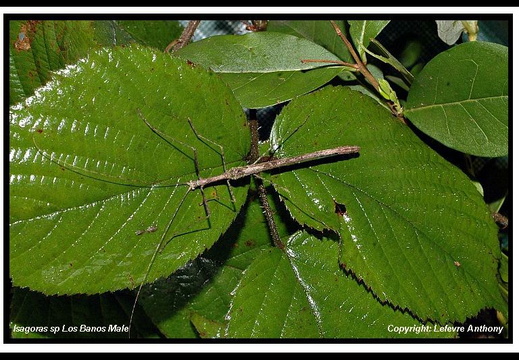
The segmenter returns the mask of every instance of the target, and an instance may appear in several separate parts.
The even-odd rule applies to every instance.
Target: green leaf
[[[373,39],[380,33],[389,22],[389,20],[379,20],[375,21],[373,20],[369,21],[365,20],[348,20],[350,27],[349,31],[355,46],[362,60],[366,63],[367,57],[365,48],[367,48],[371,41]]]
[[[233,91],[237,99],[244,107],[251,108],[262,108],[278,104],[314,90],[318,87],[331,80],[339,74],[346,73],[343,69],[336,67],[330,68],[319,68],[304,72],[297,71],[289,72],[265,73],[252,73],[239,75],[222,73],[221,77],[229,86]]]
[[[508,48],[502,45],[482,42],[471,42],[459,45],[436,56],[422,70],[410,88],[405,114],[420,130],[447,146],[465,153],[479,156],[496,157],[506,155],[508,151]]]
[[[337,146],[352,145],[360,146],[360,156],[346,157],[332,161],[316,162],[314,166],[274,175],[272,180],[292,215],[299,222],[319,230],[332,229],[340,234],[342,240],[340,261],[383,302],[387,301],[400,309],[408,309],[422,319],[436,319],[440,321],[461,321],[487,307],[506,307],[498,297],[496,278],[498,260],[500,256],[496,227],[481,196],[468,178],[421,142],[410,129],[397,121],[382,107],[364,94],[344,88],[328,88],[294,100],[278,116],[271,134],[271,146],[277,157],[291,156]]]
[[[259,32],[240,36],[230,35],[216,36],[192,43],[176,52],[176,55],[203,66],[221,74],[223,79],[229,84],[242,106],[250,108],[264,107],[289,100],[299,95],[313,90],[328,82],[335,76],[345,69],[335,66],[314,71],[309,70],[323,68],[323,63],[313,62],[306,63],[301,61],[307,59],[320,59],[336,61],[341,60],[333,54],[322,47],[310,41],[295,36],[271,32]]]
[[[54,21],[48,20],[42,21],[31,20],[27,21],[9,21],[10,32],[9,37],[11,46],[9,47],[10,87],[10,105],[14,104],[33,94],[35,89],[45,84],[50,78],[52,72],[61,69],[87,55],[89,51],[104,46],[128,45],[133,42],[137,42],[163,50],[171,41],[180,35],[182,28],[177,21],[110,21],[106,20],[90,21],[75,20],[69,21]]]
[[[231,193],[225,184],[205,188],[210,220],[205,212],[200,191],[189,191],[184,182],[222,173],[224,160],[228,167],[243,165],[250,146],[249,130],[242,109],[224,83],[211,73],[163,53],[138,47],[101,50],[63,71],[51,82],[24,103],[10,108],[10,272],[14,284],[51,294],[96,293],[138,286],[150,271],[147,282],[170,274],[211,246],[232,222],[246,196],[246,187],[236,183]],[[151,131],[144,119],[156,130]],[[219,144],[225,144],[224,154]]]
[[[10,88],[9,101],[12,105],[33,94],[35,89],[46,83],[50,78],[50,72],[62,68],[67,64],[71,64],[83,56],[96,44],[94,40],[94,28],[91,21],[41,21],[30,20],[26,21],[9,21],[9,84]]]
[[[269,22],[267,30],[270,31],[279,32],[296,36],[306,39],[320,45],[344,61],[352,63],[353,59],[345,45],[336,33],[331,25],[330,21],[319,20],[315,21],[303,20],[275,20]],[[337,20],[336,23],[343,32],[346,33],[344,21]]]
[[[265,249],[246,270],[236,290],[229,316],[229,324],[225,334],[229,337],[264,338],[381,338],[404,337],[453,337],[453,333],[434,333],[432,324],[428,324],[429,330],[410,316],[380,303],[361,285],[342,271],[338,266],[336,259],[338,248],[337,242],[325,238],[321,240],[303,232],[297,232],[288,239],[285,251],[275,248]],[[414,330],[407,333],[393,331],[396,325]]]
[[[220,331],[223,326],[222,324],[208,319],[204,317],[197,313],[193,313],[191,317],[191,322],[196,329],[198,333],[201,338],[215,338],[219,337]]]
[[[99,46],[103,47],[122,46],[126,46],[131,44],[134,40],[131,35],[127,32],[114,20],[95,20],[94,23],[95,35],[95,39]]]
[[[297,278],[287,259],[278,248],[269,248],[264,251],[244,273],[239,286],[236,290],[229,314],[230,321],[225,336],[233,338],[316,338],[320,337],[319,325],[313,313],[312,307],[305,295],[303,286],[298,283]]]
[[[503,255],[501,259],[500,265],[499,268],[499,273],[501,278],[504,283],[508,283],[509,281],[509,276],[508,272],[509,268],[508,257],[509,256]]]
[[[289,35],[271,32],[257,32],[247,34],[242,36],[230,35],[213,36],[193,43],[179,50],[176,54],[219,73],[237,73],[258,72],[265,73],[272,72],[309,70],[323,65],[321,64],[301,62],[302,60],[311,59],[341,60],[322,47],[308,40]]]
[[[117,25],[129,34],[130,34],[132,38],[140,44],[152,47],[163,51],[171,42],[180,37],[183,28],[178,21],[166,20],[122,20],[117,21]]]

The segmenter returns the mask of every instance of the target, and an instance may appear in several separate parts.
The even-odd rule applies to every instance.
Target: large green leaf
[[[176,54],[193,62],[209,68],[214,71],[220,73],[225,82],[229,84],[242,106],[250,108],[265,107],[286,101],[320,87],[345,69],[342,67],[323,68],[323,63],[312,62],[306,63],[301,60],[310,59],[341,60],[319,45],[305,39],[290,35],[271,32],[259,32],[241,36],[227,35],[211,37],[191,44],[179,50]]]
[[[248,108],[262,108],[275,105],[284,102],[302,94],[308,93],[327,82],[343,71],[337,67],[323,67],[304,72],[295,71],[270,73],[226,74],[221,74],[222,79],[229,85],[242,105]]]
[[[139,302],[151,320],[166,338],[196,338],[205,333],[202,326],[198,331],[193,326],[192,320],[194,316],[201,317],[213,324],[223,323],[228,309],[231,297],[231,292],[241,276],[241,270],[231,267],[223,267],[217,262],[202,256],[195,260],[166,279],[162,279],[146,286],[140,294]]]
[[[201,177],[207,177],[223,172],[223,159],[229,167],[243,165],[250,146],[249,132],[244,114],[228,88],[213,74],[166,54],[138,47],[101,50],[63,71],[51,82],[24,103],[10,108],[10,272],[14,285],[31,288],[49,294],[93,293],[138,286],[144,279],[163,235],[163,248],[153,261],[148,282],[170,274],[213,244],[233,220],[246,195],[246,187],[236,185],[231,193],[225,184],[206,188],[205,192],[210,218],[206,214],[199,191],[190,191],[181,183]],[[226,145],[223,154],[219,144]],[[155,128],[153,132],[144,119]]]
[[[369,338],[416,337],[454,337],[452,332],[435,333],[433,324],[422,324],[411,316],[380,303],[361,285],[354,279],[346,275],[339,267],[336,260],[338,249],[338,243],[329,239],[318,239],[304,232],[297,232],[288,239],[284,251],[277,248],[265,249],[245,271],[236,290],[228,317],[230,321],[225,334],[230,337],[276,338]],[[408,332],[395,332],[395,325],[408,328]]]
[[[205,66],[218,73],[236,73],[259,72],[263,73],[285,71],[296,71],[309,70],[323,65],[321,64],[301,62],[305,59],[318,59],[341,60],[322,47],[310,41],[295,36],[271,32],[256,32],[241,36],[231,35],[214,36],[191,44],[179,50],[177,54],[187,58],[196,63]]]
[[[404,114],[423,132],[444,144],[459,151],[480,156],[496,157],[508,154],[508,88],[509,84],[508,67],[508,48],[498,44],[479,42],[469,42],[457,46],[438,55],[427,64],[413,83],[410,89]]]
[[[387,301],[402,309],[408,309],[423,319],[437,319],[443,321],[461,321],[487,307],[506,308],[499,297],[496,276],[498,260],[500,256],[496,227],[481,196],[468,178],[425,145],[407,128],[369,97],[349,89],[328,87],[316,93],[295,99],[278,116],[271,135],[271,146],[276,156],[283,157],[326,148],[345,145],[357,145],[361,148],[359,157],[342,158],[338,161],[313,164],[318,166],[296,168],[292,171],[276,174],[272,179],[293,216],[300,222],[319,230],[332,229],[338,232],[342,239],[340,261],[382,301]]]

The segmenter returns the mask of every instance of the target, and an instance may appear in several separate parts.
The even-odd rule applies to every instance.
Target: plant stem
[[[280,238],[276,223],[275,222],[272,209],[268,201],[267,192],[262,180],[258,177],[254,176],[254,180],[257,187],[258,195],[269,230],[273,244],[280,249],[284,249],[284,245]],[[250,109],[250,117],[249,124],[251,132],[251,150],[249,156],[249,163],[254,164],[259,157],[259,140],[258,123],[255,109]]]
[[[379,89],[379,84],[378,82],[367,68],[360,58],[358,56],[355,50],[352,45],[335,22],[331,19],[330,21],[335,30],[337,34],[345,44],[356,63],[356,66],[362,74],[375,89],[378,93]]]
[[[254,177],[257,186],[258,194],[266,221],[267,223],[273,244],[278,248],[282,250],[286,247],[281,240],[274,218],[272,209],[268,201],[267,192],[262,180],[258,177]]]
[[[201,20],[191,20],[184,29],[180,37],[172,42],[165,48],[165,52],[176,51],[182,48],[187,45],[194,34]]]
[[[249,127],[251,131],[251,148],[249,156],[249,163],[255,163],[259,157],[259,129],[257,117],[257,113],[256,109],[249,109]]]

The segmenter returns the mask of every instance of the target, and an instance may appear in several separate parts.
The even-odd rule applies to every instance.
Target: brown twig
[[[171,42],[165,49],[165,52],[176,51],[187,45],[191,39],[195,32],[201,20],[191,20],[184,29],[180,37]]]
[[[255,180],[258,190],[258,194],[266,221],[267,223],[273,244],[278,248],[282,250],[286,247],[281,240],[274,218],[274,214],[272,209],[268,201],[267,192],[262,180],[255,176]]]
[[[344,34],[336,23],[331,19],[330,22],[338,36],[339,36],[346,46],[356,63],[355,66],[365,78],[374,88],[380,94],[380,85],[377,79],[373,76],[369,70],[357,54],[354,48],[351,43]],[[395,103],[388,101],[387,103],[392,112],[403,124],[407,124],[406,120],[401,112],[398,111],[395,107]]]
[[[334,29],[337,34],[345,44],[356,63],[356,66],[361,73],[375,89],[378,93],[379,89],[379,84],[375,77],[371,73],[359,57],[356,52],[352,45],[336,23],[332,19],[330,21]]]
[[[505,216],[497,212],[496,212],[492,214],[494,221],[498,224],[499,224],[501,229],[506,229],[508,226],[508,218]]]
[[[259,127],[257,117],[257,113],[256,109],[249,109],[249,126],[251,133],[251,148],[248,160],[250,164],[256,162],[259,157]]]
[[[284,249],[284,245],[280,237],[274,218],[272,209],[269,204],[266,189],[261,178],[255,176],[254,180],[257,187],[258,195],[269,230],[273,244],[278,248]],[[252,142],[251,149],[249,156],[249,163],[255,163],[259,157],[259,139],[258,122],[256,118],[256,111],[251,108],[250,113],[251,118],[249,121],[249,125],[251,132],[251,138]]]

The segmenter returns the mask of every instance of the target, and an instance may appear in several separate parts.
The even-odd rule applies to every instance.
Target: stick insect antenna
[[[192,160],[194,160],[193,158],[177,147],[174,143],[177,143],[192,150],[194,150],[194,148],[187,144],[164,133],[156,128],[148,122],[148,121],[143,115],[140,109],[137,109],[138,114],[141,119],[151,131],[157,135],[163,140],[178,151],[188,158]]]
[[[84,168],[80,168],[74,165],[68,163],[64,161],[56,159],[51,155],[50,155],[38,145],[35,139],[35,136],[33,136],[33,141],[34,145],[37,150],[42,156],[51,162],[57,165],[81,176],[95,180],[116,185],[126,186],[130,187],[141,188],[146,188],[151,187],[149,183],[140,184],[136,183],[132,183],[130,179],[123,179],[116,177],[117,180],[112,179],[100,172],[92,171]],[[179,184],[175,185],[169,184],[160,184],[161,182],[165,182],[171,179],[162,179],[164,180],[155,181],[153,186],[158,187],[169,187],[184,186],[187,184]]]

